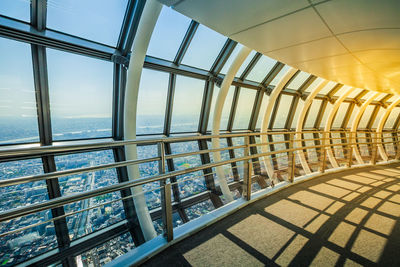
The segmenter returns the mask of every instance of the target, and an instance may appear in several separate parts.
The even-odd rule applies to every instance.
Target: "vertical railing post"
[[[251,194],[252,174],[252,163],[250,159],[244,161],[244,169],[243,188],[243,196],[246,200],[250,200],[251,198]],[[249,136],[245,136],[244,139],[245,143],[244,156],[246,157],[250,155],[250,140]]]
[[[295,151],[293,150],[294,148],[294,133],[289,133],[289,150],[290,150],[288,154],[288,176],[289,182],[293,183],[295,174]]]
[[[349,169],[352,165],[352,156],[353,158],[352,154],[353,148],[352,150],[353,145],[352,144],[354,139],[353,138],[353,132],[349,132],[348,135],[347,141],[347,145],[346,148],[347,146],[348,158],[347,167],[349,167]]]
[[[326,169],[326,152],[327,138],[329,137],[329,133],[327,132],[322,132],[322,139],[320,143],[322,145],[320,149],[320,157],[319,172],[324,173]]]
[[[376,165],[377,157],[377,133],[375,132],[374,131],[371,135],[372,140],[372,144],[371,159],[371,163],[372,165]]]
[[[395,158],[396,160],[400,159],[400,147],[399,140],[398,131],[396,130],[394,134],[395,134],[395,146],[394,144],[395,152]]]
[[[162,221],[163,223],[164,236],[166,237],[167,242],[173,241],[173,227],[172,212],[171,189],[171,183],[166,183],[166,180],[160,180],[161,194]],[[159,173],[161,174],[165,173],[165,144],[162,142],[158,142],[158,157],[160,158],[158,163]]]

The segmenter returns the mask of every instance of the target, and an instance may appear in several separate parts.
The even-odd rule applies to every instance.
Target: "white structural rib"
[[[230,87],[234,78],[236,75],[240,67],[252,50],[244,46],[243,46],[234,60],[225,76],[220,88],[218,96],[215,104],[213,121],[212,128],[212,135],[218,135],[220,132],[220,126],[223,107]],[[224,197],[227,202],[230,202],[234,200],[229,188],[227,182],[223,168],[223,166],[216,167],[217,179]],[[212,147],[215,149],[220,148],[220,142],[219,138],[212,138]],[[213,158],[215,162],[221,161],[221,155],[219,151],[213,153]]]
[[[303,135],[299,132],[302,132],[305,118],[308,110],[317,94],[327,85],[328,81],[326,80],[322,80],[318,85],[310,94],[305,101],[303,108],[300,113],[298,118],[296,130],[297,134],[296,135],[296,139],[301,140]],[[306,174],[310,174],[311,170],[306,160],[305,154],[304,154],[303,150],[300,150],[296,152],[298,152],[298,157],[299,155],[300,162]],[[298,147],[302,147],[302,143],[301,141],[297,141],[296,143]]]
[[[332,126],[333,120],[335,117],[340,106],[350,93],[353,92],[354,88],[349,88],[346,92],[337,99],[329,114],[328,115],[325,125],[324,130],[326,133],[330,131]],[[339,166],[334,155],[331,147],[326,147],[326,150],[328,158],[333,168],[338,168]],[[329,134],[325,133],[324,139],[323,140],[323,144],[326,145],[330,142],[328,138],[330,137]]]
[[[356,141],[356,136],[354,136],[354,132],[356,132],[359,124],[359,122],[365,110],[372,101],[382,93],[376,92],[367,99],[363,104],[358,111],[358,112],[352,123],[351,131],[352,133],[351,143],[355,143]],[[352,145],[354,154],[359,165],[360,164],[364,164],[364,162],[362,158],[358,149],[357,145]]]
[[[382,143],[384,139],[382,135],[382,131],[384,126],[386,122],[388,117],[393,109],[400,103],[400,97],[398,97],[387,109],[385,113],[383,115],[380,120],[376,131],[377,133],[377,142],[379,142],[378,140],[382,141]],[[383,160],[386,161],[388,160],[388,157],[385,151],[383,144],[377,144],[378,150]]]
[[[262,120],[261,133],[264,133],[268,131],[268,127],[272,111],[278,97],[285,86],[289,81],[296,73],[298,70],[291,67],[283,76],[277,84],[270,95],[268,103]],[[273,179],[274,175],[274,171],[269,156],[262,158],[265,165],[267,173],[270,179]],[[261,135],[261,143],[268,143],[267,135]],[[269,147],[270,146],[266,145],[261,147],[264,154],[265,153],[269,152]]]
[[[151,0],[146,2],[138,27],[136,36],[140,36],[140,38],[135,38],[132,48],[132,52],[127,73],[127,80],[125,101],[124,108],[124,138],[128,140],[136,139],[136,121],[138,93],[141,75],[146,53],[152,33],[162,8],[162,4],[155,0]],[[149,213],[143,191],[141,186],[132,188],[133,199],[138,219],[146,241],[147,241],[157,236]],[[137,150],[136,145],[125,146],[126,160],[132,160],[137,159]],[[138,165],[128,165],[127,167],[129,179],[136,179],[140,177]]]

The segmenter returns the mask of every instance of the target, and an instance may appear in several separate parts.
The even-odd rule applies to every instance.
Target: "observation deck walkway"
[[[214,224],[175,244],[145,262],[142,266],[303,266],[400,266],[400,162],[392,164],[351,169],[325,175],[293,185],[253,203]]]

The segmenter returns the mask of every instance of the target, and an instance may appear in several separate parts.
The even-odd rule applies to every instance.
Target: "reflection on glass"
[[[349,103],[341,103],[336,113],[332,126],[332,128],[340,128],[347,112],[349,105]]]
[[[311,106],[309,108],[308,115],[305,122],[304,127],[305,128],[313,128],[318,114],[319,114],[320,108],[322,101],[317,99],[314,99],[312,102]]]
[[[67,222],[71,238],[74,239],[117,222],[121,220],[125,217],[123,207],[121,201],[117,201],[67,217]],[[76,175],[59,178],[60,189],[63,196],[70,195],[75,193],[88,191],[118,183],[116,169],[107,169],[98,171],[84,173]],[[114,162],[112,151],[100,151],[60,156],[55,157],[57,170],[61,170],[81,168],[100,165]],[[73,203],[65,206],[65,212],[71,212],[86,209],[86,208],[100,205],[102,203],[109,202],[120,198],[120,192],[115,192],[109,194],[103,195]]]
[[[253,107],[256,94],[257,91],[251,89],[241,88],[239,95],[239,99],[238,99],[235,117],[233,125],[233,129],[247,129],[249,125],[251,115]]]
[[[211,68],[223,46],[227,39],[226,37],[200,24],[194,36],[182,61],[182,65],[183,64],[196,67],[207,70],[211,69]]]
[[[176,81],[175,91],[173,103],[173,108],[171,124],[171,132],[184,132],[197,131],[199,119],[204,88],[204,81],[202,80],[187,77],[183,76],[177,76]]]
[[[185,210],[189,220],[192,220],[197,218],[203,215],[208,213],[213,210],[214,210],[214,207],[211,201],[209,200],[196,204]]]
[[[9,143],[26,143],[39,141],[39,136],[38,132],[35,93],[32,68],[30,47],[28,44],[14,41],[8,39],[0,38],[0,130],[0,144]]]
[[[135,247],[134,243],[130,234],[129,233],[125,233],[102,244],[92,249],[91,249],[76,257],[77,266],[102,266],[108,263],[114,259],[126,253]]]
[[[53,140],[62,140],[101,137],[111,137],[112,114],[113,70],[113,65],[109,62],[50,49],[47,49],[50,102],[53,134]]]
[[[269,102],[269,96],[266,94],[264,94],[263,98],[261,103],[260,110],[257,120],[256,127],[256,129],[260,129],[262,126],[262,121],[263,121],[266,109]]]
[[[114,1],[104,0],[87,0],[83,1],[67,0],[61,1],[47,1],[47,27],[55,30],[64,32],[84,38],[109,45],[116,46],[121,29],[122,23],[127,5],[128,0],[118,0]]]
[[[168,85],[169,75],[164,72],[155,71],[147,69],[143,69],[140,82],[138,97],[137,108],[136,131],[137,134],[141,134],[162,133],[163,131]]]
[[[287,86],[287,88],[291,89],[298,90],[303,83],[310,77],[310,74],[305,72],[300,72]]]
[[[286,121],[288,116],[293,96],[287,95],[281,95],[281,100],[280,98],[278,110],[276,114],[276,118],[275,119],[273,128],[283,129],[285,126]]]
[[[369,121],[375,108],[375,105],[369,105],[365,110],[359,123],[358,127],[359,129],[363,129],[366,128]]]
[[[148,55],[168,60],[173,61],[181,44],[190,23],[190,19],[177,12],[170,8],[163,6],[152,35],[147,52]]]
[[[28,22],[30,21],[30,1],[22,0],[1,0],[0,3],[0,14],[3,15],[10,17]]]
[[[273,67],[277,61],[263,55],[258,61],[249,74],[246,78],[247,80],[251,80],[257,82],[262,82],[262,81],[267,75]]]

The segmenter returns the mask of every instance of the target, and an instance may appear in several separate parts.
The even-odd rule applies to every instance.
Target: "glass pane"
[[[113,63],[50,49],[47,50],[50,104],[52,120],[53,140],[61,140],[87,138],[102,137],[111,137],[112,117]]]
[[[235,86],[231,86],[227,94],[222,111],[221,118],[220,129],[225,130],[227,129],[229,118],[230,113],[232,105],[235,90]]]
[[[0,3],[0,14],[3,15],[10,17],[28,22],[30,21],[30,1],[24,0],[1,0]]]
[[[281,70],[271,82],[270,85],[276,86],[280,80],[287,72],[289,68],[289,66],[285,65]]]
[[[329,102],[327,102],[327,103],[324,114],[323,114],[320,125],[318,126],[323,127],[325,127],[326,122],[328,115],[332,109],[333,107],[333,105]]]
[[[300,72],[286,87],[290,89],[298,90],[303,83],[310,77],[310,74],[305,72]]]
[[[163,6],[159,17],[153,32],[149,45],[147,52],[148,55],[168,60],[173,61],[182,42],[191,20],[170,8]]]
[[[356,105],[355,105],[349,119],[349,121],[347,125],[347,128],[351,128],[352,126],[353,121],[355,117],[358,112],[360,107]]]
[[[348,98],[354,98],[364,90],[362,89],[357,88],[353,89],[352,93],[349,94]]]
[[[263,122],[265,112],[267,108],[267,106],[269,102],[269,96],[266,94],[264,94],[261,104],[260,110],[257,121],[256,128],[256,129],[260,129],[262,125],[262,120]]]
[[[278,111],[277,112],[273,128],[276,128],[281,129],[285,127],[285,124],[287,120],[288,115],[292,100],[293,96],[287,95],[281,95],[281,99],[279,103]]]
[[[121,200],[103,205],[97,208],[75,214],[67,217],[67,222],[71,238],[74,239],[117,222],[125,218],[123,206]],[[59,182],[62,196],[66,196],[79,192],[83,192],[92,190],[118,183],[117,174],[115,169],[108,169],[98,171],[85,173],[59,178]],[[100,151],[60,156],[56,156],[55,159],[57,170],[63,170],[81,168],[100,165],[114,162],[112,151],[108,150],[106,151]],[[107,194],[77,202],[65,206],[66,213],[76,211],[95,206],[118,199],[120,195],[119,191],[113,193]]]
[[[250,62],[254,57],[256,53],[255,49],[254,51],[253,49],[244,61],[238,71],[236,75],[236,77],[241,77],[245,69],[246,69]]]
[[[376,117],[372,125],[372,128],[375,129],[377,128],[380,121],[383,115],[384,114],[386,113],[386,109],[382,108],[384,107],[379,107],[379,109]]]
[[[335,87],[337,83],[335,82],[329,81],[325,87],[321,90],[319,94],[323,94],[325,95],[329,93],[333,88],[334,87]]]
[[[193,38],[183,59],[182,64],[196,67],[207,70],[211,69],[211,68],[223,46],[227,39],[226,37],[200,24]]]
[[[320,108],[322,101],[317,99],[314,99],[310,107],[309,108],[308,115],[305,123],[304,128],[313,128],[318,114],[319,114]]]
[[[393,128],[395,123],[397,119],[400,115],[400,107],[395,107],[391,112],[388,117],[386,122],[384,126],[384,129],[389,129]]]
[[[172,117],[171,126],[171,132],[184,132],[197,131],[199,119],[204,88],[204,81],[202,80],[190,78],[183,76],[177,76],[176,80],[176,84],[174,97]]]
[[[155,71],[147,69],[143,69],[140,82],[137,107],[137,120],[136,124],[137,126],[136,133],[139,134],[162,133],[163,131],[168,86],[169,78],[169,74],[163,72]]]
[[[251,89],[241,88],[237,105],[235,117],[233,125],[233,129],[247,129],[249,125],[251,115],[254,103],[255,98],[257,91]]]
[[[125,233],[102,244],[92,249],[91,249],[76,257],[77,266],[102,266],[108,263],[114,259],[126,253],[135,247],[130,233]]]
[[[321,78],[317,78],[317,80],[316,78],[312,84],[305,89],[305,92],[311,92],[315,90],[319,84],[323,79]],[[320,93],[321,95],[321,92]]]
[[[235,48],[232,52],[228,59],[221,70],[221,72],[219,73],[226,74],[229,68],[233,62],[234,60],[237,56],[239,52],[243,46],[239,43],[238,43]]]
[[[20,143],[35,142],[39,141],[39,137],[37,121],[37,114],[31,57],[30,46],[27,44],[7,39],[0,38],[0,130],[0,144],[9,143]]]
[[[339,97],[345,93],[348,92],[346,91],[352,87],[345,85],[341,87],[334,95],[334,96],[338,96]]]
[[[368,93],[367,93],[362,97],[361,98],[362,100],[366,100],[370,97],[376,93],[377,92],[372,91],[368,91]]]
[[[347,112],[348,108],[350,104],[351,103],[341,103],[337,112],[335,116],[334,121],[332,125],[332,128],[340,128]]]
[[[202,202],[194,205],[186,209],[185,210],[187,215],[190,221],[191,220],[195,219],[205,214],[206,214],[215,209],[211,201],[209,200]]]
[[[66,0],[62,1],[48,1],[47,6],[47,24],[48,28],[64,32],[87,39],[92,40],[109,45],[116,46],[120,34],[122,23],[127,5],[128,0],[118,0],[114,1],[104,0],[84,0],[80,1],[72,0]]]
[[[296,109],[296,111],[294,115],[292,123],[291,128],[296,129],[297,125],[298,118],[304,106],[304,101],[301,99],[299,99]]]
[[[358,126],[359,129],[363,129],[366,128],[375,107],[375,105],[369,105],[364,112]]]
[[[257,82],[262,82],[262,81],[267,75],[273,67],[277,61],[263,55],[258,61],[249,74],[246,78],[247,80],[251,80]]]

